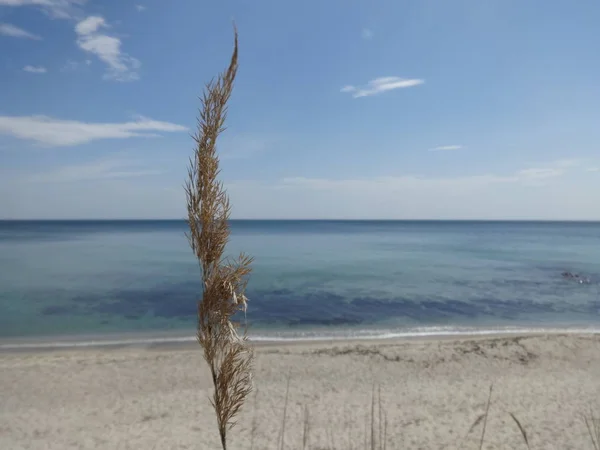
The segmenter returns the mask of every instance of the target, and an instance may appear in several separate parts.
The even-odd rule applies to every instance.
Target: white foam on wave
[[[361,340],[377,340],[411,338],[447,337],[464,336],[510,335],[517,334],[523,335],[540,334],[593,334],[600,333],[600,328],[589,327],[585,328],[563,327],[546,328],[540,327],[519,328],[515,327],[487,328],[428,327],[397,329],[327,330],[296,332],[274,332],[248,336],[251,342],[275,343],[280,342],[307,342]],[[25,342],[0,342],[0,351],[68,349],[103,347],[143,346],[193,343],[197,338],[193,335],[188,336],[148,337],[141,338],[111,339],[110,337],[78,341],[73,338],[55,341],[41,340],[32,340]]]
[[[372,340],[406,338],[432,337],[473,336],[525,334],[591,334],[600,333],[600,328],[545,328],[539,327],[525,328],[511,327],[479,329],[475,328],[440,327],[424,327],[401,330],[363,330],[351,331],[344,334],[339,333],[299,333],[293,336],[287,336],[283,333],[278,335],[255,336],[250,338],[252,341],[265,342],[323,341],[338,340]]]
[[[84,341],[71,341],[73,340],[45,342],[41,341],[12,343],[0,343],[0,350],[37,349],[48,349],[98,347],[125,346],[131,345],[136,346],[159,344],[195,342],[197,337],[191,336],[189,337],[179,337],[130,339],[103,339]]]

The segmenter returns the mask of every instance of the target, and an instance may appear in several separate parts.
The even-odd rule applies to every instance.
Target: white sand
[[[462,442],[473,421],[484,412],[490,384],[495,383],[484,449],[526,449],[518,431],[508,413],[513,412],[527,429],[532,449],[592,449],[581,415],[593,407],[600,412],[600,335],[574,336],[554,335],[451,340],[360,342],[262,346],[258,349],[255,376],[258,394],[249,401],[230,436],[230,449],[250,449],[253,419],[255,421],[254,449],[275,449],[282,421],[287,375],[291,376],[284,448],[302,449],[303,407],[310,408],[310,449],[364,449],[365,426],[370,410],[372,384],[382,385],[382,406],[387,415],[387,449],[476,449],[481,432],[481,424]],[[211,386],[199,348],[189,346],[177,348],[146,349],[138,348],[0,354],[0,449],[219,449],[215,421],[208,399]]]

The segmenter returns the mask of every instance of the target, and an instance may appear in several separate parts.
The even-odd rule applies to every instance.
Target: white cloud
[[[23,66],[23,71],[36,74],[42,74],[47,72],[47,70],[45,67],[39,66],[34,66],[28,65],[24,67]]]
[[[157,170],[142,169],[133,164],[126,161],[114,160],[102,160],[89,163],[63,166],[55,170],[39,173],[20,178],[27,183],[63,183],[98,180],[135,178],[145,176],[159,175],[161,172]]]
[[[143,117],[138,117],[136,121],[121,123],[90,123],[68,120],[57,119],[45,116],[33,115],[35,116],[0,116],[0,133],[22,139],[29,140],[48,146],[68,146],[81,144],[102,139],[118,139],[136,137],[153,137],[157,134],[148,132],[171,132],[186,131],[187,128],[173,123],[157,121]]]
[[[3,35],[18,38],[30,39],[35,40],[39,40],[43,39],[40,36],[36,35],[14,25],[6,23],[0,23],[0,34]]]
[[[121,51],[121,39],[100,32],[101,29],[109,27],[101,16],[90,16],[76,24],[75,30],[78,36],[77,41],[77,45],[83,50],[95,55],[108,66],[108,71],[103,78],[119,81],[131,81],[139,79],[138,70],[141,62]]]
[[[373,33],[371,29],[367,28],[365,28],[361,31],[361,35],[363,39],[368,40],[372,38],[373,37]]]
[[[588,172],[600,172],[600,168],[598,167],[590,167],[585,170]]]
[[[350,85],[344,86],[341,90],[341,92],[352,93],[353,98],[356,98],[370,96],[378,94],[395,89],[412,87],[420,85],[424,83],[424,80],[418,79],[405,79],[397,77],[382,77],[370,80],[366,86],[358,87]]]
[[[85,19],[77,23],[75,30],[78,35],[86,35],[97,32],[100,27],[107,26],[103,17],[97,16],[90,16]]]
[[[463,148],[463,146],[461,145],[447,145],[443,146],[439,146],[434,148],[432,148],[428,151],[445,151],[458,150]]]
[[[550,178],[559,176],[563,175],[564,171],[560,169],[554,168],[529,168],[517,172],[517,176],[523,179],[527,179],[531,180]]]
[[[15,7],[22,6],[35,6],[40,8],[52,17],[63,19],[69,19],[74,17],[78,11],[77,7],[86,3],[86,0],[0,0],[0,6],[11,6]]]
[[[144,11],[145,9],[146,11],[146,7],[142,5],[138,4],[136,5],[135,5],[137,10],[140,12]]]

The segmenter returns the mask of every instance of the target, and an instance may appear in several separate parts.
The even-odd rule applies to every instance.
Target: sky
[[[40,219],[185,218],[184,183],[204,84],[227,67],[233,46],[232,20],[239,30],[240,67],[230,104],[227,127],[218,144],[223,180],[231,198],[233,219],[476,219],[509,220],[600,220],[600,3],[596,0],[226,0],[0,0],[0,219]]]

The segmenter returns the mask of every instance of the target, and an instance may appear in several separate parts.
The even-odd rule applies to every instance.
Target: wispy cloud
[[[75,71],[81,68],[85,65],[85,66],[89,66],[92,64],[92,60],[87,59],[83,61],[66,60],[68,61],[62,66],[60,70],[63,72],[70,72]]]
[[[581,159],[560,159],[541,164],[528,168],[517,171],[515,175],[517,176],[520,181],[527,185],[534,186],[542,186],[550,179],[560,177],[566,174],[569,170],[579,166],[583,163]]]
[[[145,6],[138,4],[134,6],[136,7],[136,9],[140,12],[145,11],[147,8]]]
[[[363,28],[361,32],[361,35],[363,39],[367,40],[372,39],[373,35],[373,33],[371,29],[367,28]]]
[[[33,116],[0,116],[0,134],[9,135],[21,139],[29,140],[47,146],[71,146],[103,139],[119,139],[137,137],[154,137],[158,134],[148,132],[175,132],[186,131],[187,128],[173,123],[158,121],[143,117],[138,117],[135,121],[120,123],[90,123],[77,121],[57,119],[45,116],[35,115]]]
[[[556,168],[531,168],[527,169],[524,169],[517,172],[517,176],[523,179],[532,180],[536,180],[555,177],[563,175],[564,171],[560,169]]]
[[[560,159],[555,161],[551,163],[553,167],[564,168],[569,168],[576,167],[581,165],[583,161],[581,159],[573,158],[571,159]]]
[[[34,66],[28,65],[24,67],[23,66],[23,71],[36,74],[42,74],[47,72],[47,70],[45,67],[41,66]]]
[[[392,90],[417,86],[423,84],[425,80],[419,79],[407,79],[396,77],[381,77],[369,81],[367,85],[358,87],[351,85],[344,86],[341,90],[341,92],[352,94],[353,98],[357,98],[375,95]]]
[[[440,146],[433,148],[429,149],[429,151],[449,151],[462,149],[464,147],[461,145],[443,145],[445,146]]]
[[[312,178],[308,176],[288,177],[271,182],[247,180],[236,180],[226,184],[234,206],[234,218],[261,218],[302,219],[319,218],[342,219],[494,219],[596,220],[600,218],[593,194],[589,195],[591,183],[600,183],[595,177],[588,177],[584,183],[578,183],[575,170],[569,180],[562,180],[557,172],[540,172],[524,166],[508,172],[488,172],[450,176],[439,176],[423,174],[403,174],[391,176],[322,178]],[[540,168],[550,168],[552,162],[540,164]],[[570,169],[564,169],[565,177]]]
[[[600,168],[598,167],[590,167],[585,170],[588,172],[600,172]]]
[[[477,175],[450,177],[430,177],[422,175],[385,176],[356,179],[321,179],[302,177],[290,177],[282,179],[279,184],[280,188],[292,186],[321,190],[340,189],[385,189],[399,188],[424,189],[434,187],[444,188],[475,187],[480,186],[513,183],[529,184],[542,180],[561,176],[565,173],[564,169],[558,168],[563,160],[549,162],[546,167],[521,169],[511,173],[503,174],[486,173]]]
[[[11,6],[15,7],[22,6],[37,6],[52,17],[62,19],[69,19],[74,17],[78,11],[78,7],[86,3],[87,0],[0,0],[0,6]]]
[[[226,135],[221,142],[221,158],[225,160],[234,160],[251,158],[262,154],[272,148],[276,139],[270,136],[246,135],[238,135],[234,136]]]
[[[86,181],[114,179],[122,179],[156,175],[161,174],[161,171],[141,168],[137,165],[131,162],[118,160],[100,160],[88,163],[72,165],[68,165],[49,171],[34,174],[24,177],[24,181],[31,183],[62,183]]]
[[[103,78],[119,81],[131,81],[139,79],[138,70],[141,62],[121,51],[121,40],[113,36],[109,36],[99,30],[109,27],[101,16],[90,16],[76,24],[75,31],[78,36],[77,41],[77,45],[83,50],[95,55],[108,66],[108,71]]]
[[[280,188],[291,187],[302,187],[308,189],[329,191],[338,189],[347,190],[354,190],[358,191],[363,190],[371,191],[375,190],[420,189],[448,187],[474,187],[484,185],[506,183],[510,183],[518,181],[518,177],[511,175],[502,176],[493,174],[484,174],[471,176],[440,178],[434,178],[420,175],[388,176],[358,179],[321,179],[301,177],[291,177],[282,179],[279,185]]]
[[[559,159],[543,163],[533,164],[529,167],[518,171],[514,174],[519,178],[519,180],[530,186],[540,186],[545,184],[550,179],[560,177],[567,174],[574,168],[581,167],[583,160],[572,158],[570,159]]]
[[[5,23],[0,23],[0,34],[3,35],[18,38],[37,40],[43,39],[39,36],[29,32],[21,28],[11,24]]]

